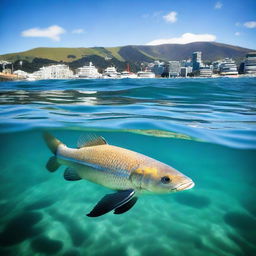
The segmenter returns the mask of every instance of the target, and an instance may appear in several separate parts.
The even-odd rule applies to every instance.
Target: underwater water
[[[242,255],[256,255],[256,78],[183,79],[63,80],[5,82],[0,83],[0,138],[1,144],[0,165],[0,255],[60,255],[67,256],[90,255],[94,256],[103,255],[147,256],[160,255],[186,256],[191,255],[221,255],[225,256]],[[120,215],[109,213],[97,218],[90,218],[85,216],[105,194],[112,192],[108,189],[84,180],[71,182],[63,179],[64,166],[52,174],[44,168],[51,154],[41,135],[46,129],[70,147],[76,147],[77,140],[81,134],[94,134],[103,136],[109,143],[145,154],[172,166],[193,179],[196,185],[193,189],[165,195],[142,195],[135,206],[129,211]]]

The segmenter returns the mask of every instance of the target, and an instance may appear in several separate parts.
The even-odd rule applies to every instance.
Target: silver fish
[[[84,179],[103,186],[118,191],[104,196],[87,216],[92,217],[100,216],[113,210],[115,214],[120,214],[125,212],[132,208],[136,202],[138,195],[146,193],[170,193],[189,189],[193,187],[194,183],[191,179],[170,166],[139,153],[126,149],[108,144],[104,138],[100,136],[93,137],[80,141],[78,148],[70,148],[48,133],[44,133],[44,138],[48,146],[54,155],[49,160],[46,167],[51,172],[57,170],[60,165],[64,165],[68,166],[64,173],[64,179],[72,181]]]

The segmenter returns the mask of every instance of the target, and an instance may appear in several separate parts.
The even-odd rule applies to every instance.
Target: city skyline
[[[83,1],[79,0],[75,1],[68,0],[64,1],[57,0],[53,2],[48,0],[29,1],[11,0],[13,1],[2,0],[0,14],[0,29],[1,43],[0,54],[23,51],[38,47],[88,47],[101,46],[110,47],[126,45],[153,45],[167,43],[177,43],[182,44],[199,41],[213,41],[230,44],[252,49],[256,49],[256,17],[255,12],[256,2],[252,0],[240,1],[225,0],[221,1],[185,1],[181,3],[174,1],[120,1]]]

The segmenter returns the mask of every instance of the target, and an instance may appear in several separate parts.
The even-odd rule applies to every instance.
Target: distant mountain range
[[[29,72],[37,70],[43,65],[61,63],[66,63],[73,69],[84,65],[90,61],[92,61],[96,67],[101,70],[110,65],[114,65],[121,70],[125,69],[128,62],[131,66],[131,70],[136,71],[139,69],[142,62],[151,62],[155,60],[167,61],[172,60],[181,60],[190,58],[194,51],[201,51],[203,61],[208,62],[227,57],[232,58],[238,62],[242,60],[248,52],[253,51],[253,50],[236,46],[213,42],[193,42],[195,43],[183,44],[168,44],[152,46],[146,45],[133,45],[118,47],[103,47],[81,48],[37,48],[22,52],[0,55],[0,60],[4,60],[13,61],[15,69],[22,69]],[[19,67],[21,59],[23,63],[22,67]]]

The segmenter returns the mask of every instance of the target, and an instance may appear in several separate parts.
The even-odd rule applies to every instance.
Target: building
[[[238,72],[237,67],[235,63],[232,59],[228,58],[227,58],[223,60],[219,67],[220,71],[219,70],[220,74],[220,75],[227,76],[231,76],[238,75]]]
[[[179,61],[169,61],[169,77],[178,77],[180,73],[180,70],[181,66]]]
[[[89,65],[86,66],[86,65],[77,69],[77,76],[80,78],[88,78],[93,79],[100,78],[101,76],[101,75],[98,71],[96,67],[91,63],[93,62],[90,62]]]
[[[118,78],[118,76],[119,74],[114,66],[109,66],[111,67],[107,67],[104,71],[103,76],[103,78]]]
[[[256,52],[251,52],[246,55],[246,59],[244,63],[244,73],[247,74],[256,75]]]
[[[148,70],[144,70],[146,71],[140,71],[137,73],[137,77],[140,78],[155,78],[155,74],[152,72]]]
[[[45,67],[40,68],[39,71],[34,72],[33,75],[36,79],[67,79],[73,77],[73,71],[69,69],[70,68],[66,65],[62,64],[57,64],[59,65],[53,65]]]
[[[28,73],[22,70],[17,70],[12,73],[16,75],[20,78],[27,78],[28,77]]]
[[[196,53],[195,51],[192,55],[192,59],[193,71],[198,71],[202,65],[202,61],[201,56],[202,58],[202,52],[198,51]]]
[[[201,67],[199,70],[199,76],[202,77],[212,77],[213,72],[211,68],[209,67]]]

